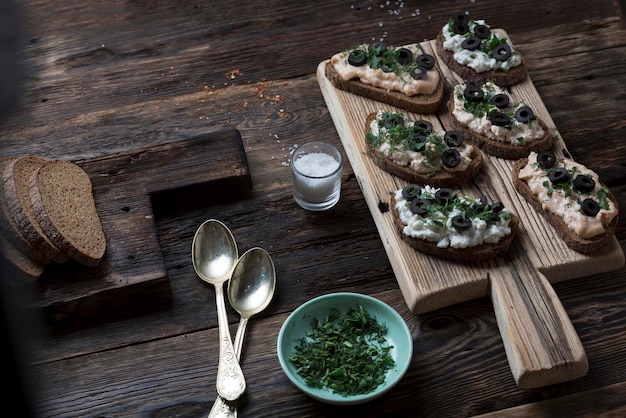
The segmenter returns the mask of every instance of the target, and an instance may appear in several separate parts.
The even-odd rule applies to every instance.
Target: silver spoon
[[[272,300],[275,288],[276,278],[275,269],[270,255],[263,249],[258,246],[245,252],[238,261],[228,284],[228,297],[231,305],[241,316],[234,343],[234,347],[238,360],[241,354],[246,327],[249,319],[266,308]],[[218,397],[209,415],[210,418],[217,417],[237,417],[236,407],[228,404],[222,397]]]
[[[246,385],[244,376],[235,354],[230,335],[225,306],[223,290],[223,283],[230,278],[238,258],[237,246],[230,230],[221,222],[213,218],[204,222],[197,230],[193,240],[192,249],[192,259],[195,272],[203,280],[215,286],[219,333],[219,357],[216,384],[218,395],[230,401],[236,400],[245,390]]]

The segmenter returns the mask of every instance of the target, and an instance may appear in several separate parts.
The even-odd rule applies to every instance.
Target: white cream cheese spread
[[[377,114],[376,118],[370,123],[369,132],[366,139],[371,142],[378,151],[389,158],[398,165],[411,168],[415,172],[423,174],[433,173],[437,171],[447,171],[452,172],[465,171],[471,164],[471,155],[475,147],[469,143],[463,143],[459,146],[453,148],[458,151],[460,159],[452,167],[442,163],[443,153],[450,148],[445,142],[444,138],[446,133],[442,131],[434,130],[427,132],[421,137],[423,148],[419,151],[411,148],[411,130],[416,126],[415,121],[411,121],[401,113],[390,112],[381,110]],[[390,117],[402,123],[393,127],[384,127],[384,119]]]
[[[546,169],[537,162],[538,154],[532,151],[528,157],[528,164],[520,170],[518,177],[526,182],[531,191],[540,201],[544,210],[562,218],[569,228],[578,236],[582,238],[590,238],[602,233],[606,230],[606,226],[619,214],[616,206],[607,196],[608,190],[601,186],[598,175],[584,166],[568,159],[564,159],[550,169]],[[584,193],[576,190],[570,182],[554,185],[549,178],[549,172],[559,167],[565,168],[569,172],[571,181],[578,175],[589,176],[595,184],[592,190]],[[580,202],[587,198],[595,199],[599,206],[599,211],[593,216],[583,213]]]
[[[457,63],[470,67],[479,73],[496,70],[501,70],[506,71],[521,64],[521,58],[506,39],[495,33],[491,32],[489,38],[482,40],[480,48],[470,50],[463,47],[463,42],[474,33],[474,29],[478,24],[490,28],[483,20],[468,20],[467,24],[469,32],[462,34],[453,33],[451,20],[442,27],[443,43],[444,49],[453,53],[454,58]],[[511,55],[506,60],[498,60],[494,58],[490,52],[493,46],[497,45],[504,42],[507,43],[511,51]]]
[[[456,85],[453,92],[454,104],[452,112],[457,121],[479,135],[498,141],[515,145],[525,145],[545,137],[545,132],[539,123],[536,116],[525,122],[519,122],[514,116],[517,110],[527,105],[523,103],[510,103],[506,108],[500,109],[490,101],[492,97],[507,92],[491,82],[487,82],[480,86],[484,96],[480,102],[469,102],[464,95],[467,84]],[[495,110],[508,116],[508,123],[503,126],[495,125],[489,117]]]
[[[485,202],[468,196],[457,196],[445,203],[438,203],[437,192],[443,190],[451,190],[435,188],[427,185],[422,188],[416,198],[429,200],[431,204],[426,215],[422,216],[413,212],[410,207],[410,201],[404,197],[403,188],[394,192],[395,203],[400,219],[404,225],[403,234],[410,237],[435,242],[439,248],[466,248],[488,243],[495,244],[512,232],[510,225],[510,211],[506,208],[501,208],[496,213],[489,205],[485,205],[483,209],[476,209]],[[456,217],[463,217],[465,222],[463,231],[454,226]]]
[[[399,65],[395,71],[385,71],[381,68],[372,68],[368,63],[359,66],[351,65],[348,61],[349,54],[354,50],[350,50],[335,54],[331,57],[330,62],[334,67],[338,74],[346,81],[356,79],[363,83],[391,91],[401,92],[407,96],[414,96],[420,94],[431,94],[435,92],[438,86],[440,79],[439,72],[435,69],[428,70],[422,78],[415,78],[408,69],[408,66]],[[413,44],[402,47],[411,51],[415,57],[423,53],[418,44]],[[354,49],[368,50],[368,44],[360,45]]]

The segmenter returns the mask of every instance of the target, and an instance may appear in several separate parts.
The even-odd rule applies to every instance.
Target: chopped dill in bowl
[[[357,304],[356,308],[349,307],[344,314],[332,307],[324,320],[313,319],[310,327],[305,336],[298,339],[293,354],[288,358],[297,369],[297,374],[301,376],[307,385],[316,388],[327,388],[342,396],[350,396],[370,393],[385,382],[386,372],[396,365],[390,353],[393,347],[386,342],[387,327],[371,316],[363,306]]]

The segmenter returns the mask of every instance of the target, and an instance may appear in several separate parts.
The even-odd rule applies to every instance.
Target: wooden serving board
[[[318,65],[317,76],[323,96],[377,227],[406,303],[413,312],[422,313],[487,295],[491,296],[510,365],[515,379],[520,387],[537,387],[577,378],[587,373],[586,355],[577,335],[550,283],[618,269],[624,264],[624,255],[615,236],[604,250],[592,255],[585,255],[572,251],[556,236],[551,226],[515,191],[511,177],[513,162],[486,156],[484,167],[471,185],[460,188],[462,193],[478,197],[482,192],[491,200],[500,200],[520,217],[521,228],[508,254],[508,259],[498,259],[483,263],[465,264],[446,261],[419,253],[402,240],[395,228],[389,206],[391,193],[405,186],[407,182],[386,173],[373,163],[367,153],[365,143],[365,119],[368,114],[382,110],[402,111],[413,119],[427,119],[438,129],[453,129],[445,104],[436,115],[417,115],[334,88],[325,75],[325,61]],[[546,123],[557,140],[554,150],[560,156],[567,154],[566,147],[530,78],[508,89],[513,101],[525,101]],[[454,85],[463,81],[436,56],[434,40],[420,43],[424,51],[437,58],[437,67],[445,79],[447,99]],[[506,37],[503,30],[495,30]]]
[[[37,303],[53,333],[70,331],[82,327],[160,309],[169,305],[171,293],[169,281],[157,231],[155,218],[157,214],[197,207],[215,199],[248,194],[253,186],[241,137],[235,128],[214,128],[199,136],[185,140],[76,162],[89,174],[92,182],[95,201],[107,241],[106,254],[98,267],[86,267],[73,262],[49,265],[39,280],[40,297]]]

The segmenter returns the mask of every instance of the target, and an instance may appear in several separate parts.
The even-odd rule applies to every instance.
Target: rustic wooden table
[[[626,143],[623,139],[626,117],[626,29],[620,3],[614,0],[501,2],[496,0],[419,2],[415,1],[256,1],[124,0],[99,2],[30,0],[20,3],[20,101],[1,127],[0,156],[33,155],[86,162],[140,148],[175,144],[229,127],[239,130],[249,169],[250,192],[241,194],[212,189],[210,195],[188,194],[182,204],[155,213],[154,235],[163,254],[163,267],[171,292],[166,303],[128,307],[122,299],[114,301],[117,317],[52,333],[36,314],[23,343],[34,410],[42,417],[206,417],[215,399],[217,321],[213,289],[198,279],[190,262],[191,240],[196,229],[206,218],[218,218],[231,228],[241,251],[262,245],[274,258],[278,282],[275,297],[268,309],[250,321],[241,361],[249,386],[239,408],[240,416],[616,416],[626,414],[626,268],[553,285],[585,347],[590,371],[580,379],[531,390],[518,389],[512,377],[489,298],[481,298],[418,315],[408,310],[351,165],[344,164],[341,202],[329,212],[313,213],[300,209],[291,197],[291,173],[286,163],[293,146],[320,139],[342,146],[314,74],[320,62],[356,42],[382,38],[394,46],[433,38],[449,16],[461,10],[506,30],[528,62],[530,75],[574,159],[596,170],[626,209]],[[315,296],[338,291],[364,292],[388,303],[402,315],[413,333],[414,351],[411,367],[397,388],[370,404],[346,408],[322,404],[304,395],[283,374],[276,355],[276,338],[283,320],[299,305]],[[46,284],[25,296],[38,302],[42,288],[53,289],[48,271],[42,278]],[[626,224],[622,217],[616,235],[623,249],[626,244]],[[229,164],[212,156],[207,171]],[[238,315],[228,308],[233,335]]]

